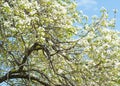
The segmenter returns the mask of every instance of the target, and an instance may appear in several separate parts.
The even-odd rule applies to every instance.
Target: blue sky
[[[76,0],[78,5],[78,10],[82,10],[84,14],[90,17],[92,17],[94,15],[100,16],[100,8],[103,7],[107,9],[110,19],[111,18],[115,17],[114,16],[114,14],[113,9],[117,9],[118,11],[116,17],[117,21],[116,19],[116,29],[120,31],[120,0]]]

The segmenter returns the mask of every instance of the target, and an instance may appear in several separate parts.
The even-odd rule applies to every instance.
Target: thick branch
[[[26,75],[14,74],[15,75],[9,74],[4,75],[6,76],[0,77],[0,83],[1,83],[7,80],[7,79],[11,79],[18,78],[25,79],[30,80],[28,79],[34,80],[45,86],[51,86],[45,82],[41,81],[37,78],[33,76]]]
[[[27,57],[33,52],[31,51],[42,49],[41,47],[40,44],[36,43],[34,43],[31,48],[27,49],[25,52],[25,56],[24,56],[20,67],[19,70],[23,70],[24,65],[23,64],[27,61]],[[36,49],[37,46],[40,46],[40,48],[38,48]]]

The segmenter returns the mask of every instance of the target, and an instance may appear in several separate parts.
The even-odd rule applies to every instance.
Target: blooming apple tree
[[[120,86],[120,36],[118,31],[112,30],[115,26],[115,18],[110,19],[105,8],[101,9],[101,17],[93,16],[90,24],[88,21],[88,17],[83,14],[83,13],[76,10],[76,5],[75,1],[71,0],[1,0],[0,3],[0,83],[5,83],[9,85],[36,86]]]

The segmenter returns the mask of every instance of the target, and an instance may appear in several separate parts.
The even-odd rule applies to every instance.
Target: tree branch
[[[45,86],[50,86],[48,83],[41,81],[37,78],[36,77],[23,74],[15,74],[9,73],[11,74],[7,73],[9,74],[4,75],[6,76],[0,77],[0,83],[1,83],[7,80],[8,79],[20,78],[23,79],[21,78],[29,80],[29,78],[32,80],[34,80]]]
[[[24,55],[21,65],[19,69],[19,71],[23,70],[24,65],[23,64],[27,61],[27,57],[33,52],[31,51],[38,50],[42,49],[39,43],[35,43],[30,47],[32,48],[26,49],[25,53],[25,57]],[[40,48],[35,48],[38,46],[40,46]]]

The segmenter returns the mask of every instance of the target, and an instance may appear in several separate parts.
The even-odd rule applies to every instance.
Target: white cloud
[[[97,5],[97,2],[94,0],[76,0],[78,4],[78,6],[82,6],[86,8],[87,9],[92,8],[92,7]]]

